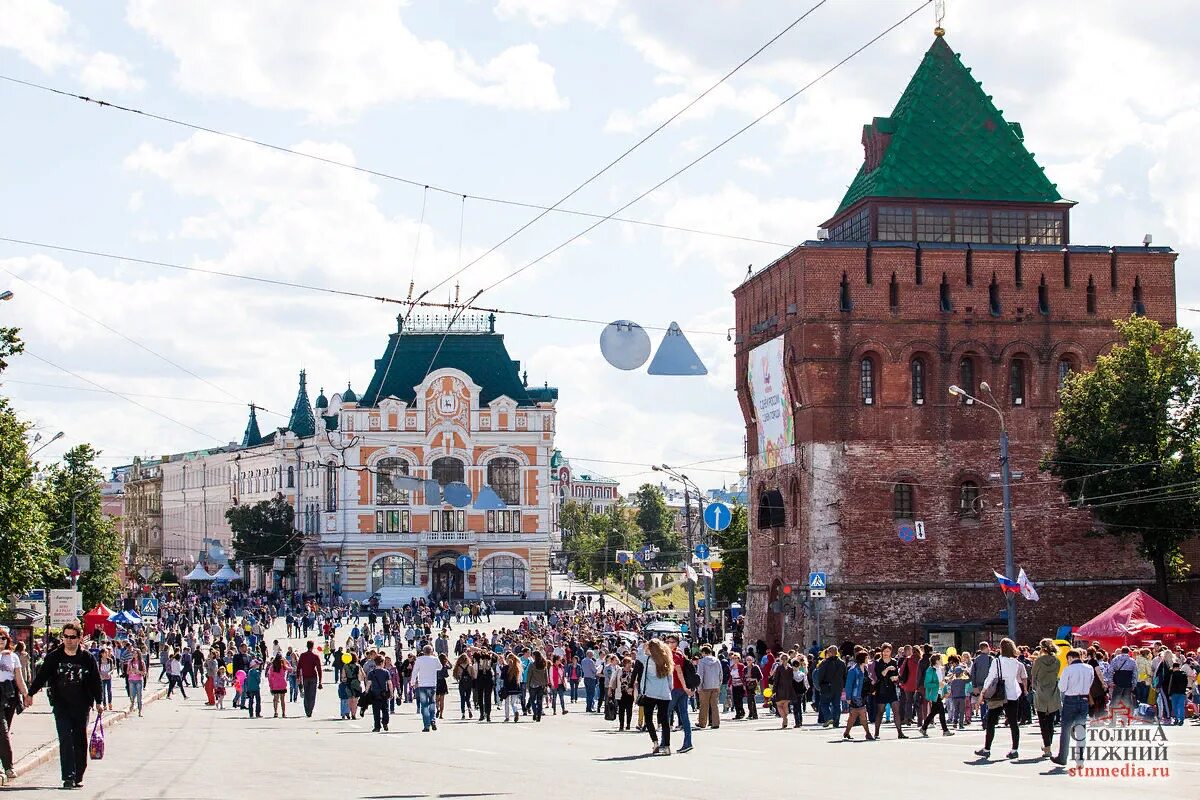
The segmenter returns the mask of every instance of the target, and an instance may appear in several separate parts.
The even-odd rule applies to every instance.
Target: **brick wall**
[[[967,356],[974,367],[974,383],[988,381],[1005,416],[1011,440],[1011,469],[1024,475],[1013,483],[1015,561],[1042,590],[1042,603],[1018,602],[1023,640],[1049,635],[1060,624],[1081,623],[1136,586],[1148,587],[1153,573],[1127,543],[1109,537],[1089,538],[1090,515],[1070,507],[1051,477],[1037,468],[1051,445],[1060,359],[1085,370],[1116,341],[1111,319],[1129,316],[1137,299],[1148,316],[1175,325],[1174,253],[1164,248],[873,245],[823,242],[801,246],[736,289],[738,390],[752,455],[757,443],[745,375],[751,348],[782,334],[788,376],[800,405],[796,412],[797,463],[751,475],[750,584],[747,607],[752,638],[812,641],[816,621],[802,608],[793,620],[766,609],[780,582],[802,585],[810,569],[829,572],[830,596],[821,604],[822,641],[924,638],[927,624],[954,623],[963,627],[995,625],[1004,603],[990,573],[1005,568],[999,473],[998,416],[982,405],[965,406],[946,391],[960,380],[960,361]],[[906,544],[897,537],[891,489],[898,480],[915,486],[915,518],[925,522],[927,539]],[[755,530],[757,499],[765,489],[779,489],[787,506],[787,527],[779,531]],[[966,480],[979,485],[982,506],[975,517],[960,514],[960,485]],[[922,358],[926,366],[924,403],[915,405],[910,378],[913,357]],[[1010,380],[1014,358],[1026,365],[1022,403],[1014,406]],[[860,391],[862,359],[873,362],[874,403],[865,405]],[[850,293],[851,311],[839,310],[844,284]],[[1190,607],[1191,590],[1180,593]]]

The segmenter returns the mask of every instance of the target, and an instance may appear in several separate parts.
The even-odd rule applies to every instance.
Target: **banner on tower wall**
[[[779,336],[751,350],[748,368],[748,379],[758,435],[758,448],[754,466],[760,469],[768,469],[795,462],[793,406],[784,369],[784,337]]]

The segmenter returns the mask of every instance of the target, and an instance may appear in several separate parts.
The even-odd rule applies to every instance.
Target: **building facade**
[[[296,568],[298,589],[364,600],[377,593],[384,607],[426,596],[450,599],[544,599],[548,584],[550,534],[557,489],[551,478],[557,388],[530,387],[494,327],[494,317],[481,318],[400,320],[361,398],[351,387],[327,398],[323,390],[311,406],[304,372],[288,426],[262,436],[253,407],[241,447],[229,457],[227,479],[232,502],[247,503],[283,496],[296,510],[296,525],[307,541]],[[478,496],[485,487],[495,494],[486,508]],[[452,493],[467,488],[473,500],[465,504]]]
[[[207,542],[217,542],[226,550],[231,546],[232,532],[224,515],[233,504],[228,465],[233,454],[231,448],[210,449],[164,456],[156,466],[158,483],[161,488],[160,500],[161,536],[161,564],[174,568],[178,574],[189,571]]]
[[[1117,339],[1111,321],[1137,313],[1175,324],[1175,253],[1164,247],[1078,246],[1068,240],[1071,204],[1064,201],[1025,148],[1021,126],[1007,121],[939,34],[891,114],[863,127],[864,162],[841,205],[817,241],[805,242],[735,290],[738,394],[747,427],[750,481],[750,575],[746,606],[751,638],[774,642],[927,641],[966,647],[1005,630],[1004,601],[991,575],[1004,566],[997,413],[947,392],[955,384],[998,405],[1010,434],[1016,562],[1039,587],[1041,603],[1017,602],[1023,641],[1050,635],[1062,624],[1083,622],[1134,587],[1152,583],[1151,569],[1121,540],[1084,538],[1092,526],[1089,513],[1071,506],[1039,463],[1052,444],[1059,386],[1072,371],[1087,370]],[[828,595],[805,604],[788,603],[783,586],[804,590],[810,570],[828,574]],[[922,523],[924,539],[908,535]]]
[[[139,574],[144,567],[154,573],[159,573],[163,564],[162,512],[162,484],[159,460],[134,459],[125,476],[122,512],[127,571],[131,574]]]

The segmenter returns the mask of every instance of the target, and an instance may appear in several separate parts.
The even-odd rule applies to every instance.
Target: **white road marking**
[[[696,782],[700,780],[699,778],[644,771],[632,770],[624,770],[623,773],[628,774],[649,777],[675,779]]]
[[[468,748],[459,748],[464,751],[469,752],[488,755],[498,755],[498,753],[494,751],[478,749]]]

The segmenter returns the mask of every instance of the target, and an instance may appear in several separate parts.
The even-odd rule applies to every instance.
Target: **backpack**
[[[730,681],[731,672],[728,660],[722,660],[720,661],[722,672],[722,684],[728,685]]]
[[[1131,670],[1118,670],[1113,673],[1113,683],[1116,688],[1132,688],[1134,683],[1134,672]]]
[[[694,691],[700,687],[701,681],[695,666],[690,659],[684,658],[682,665],[682,669],[685,687]]]

